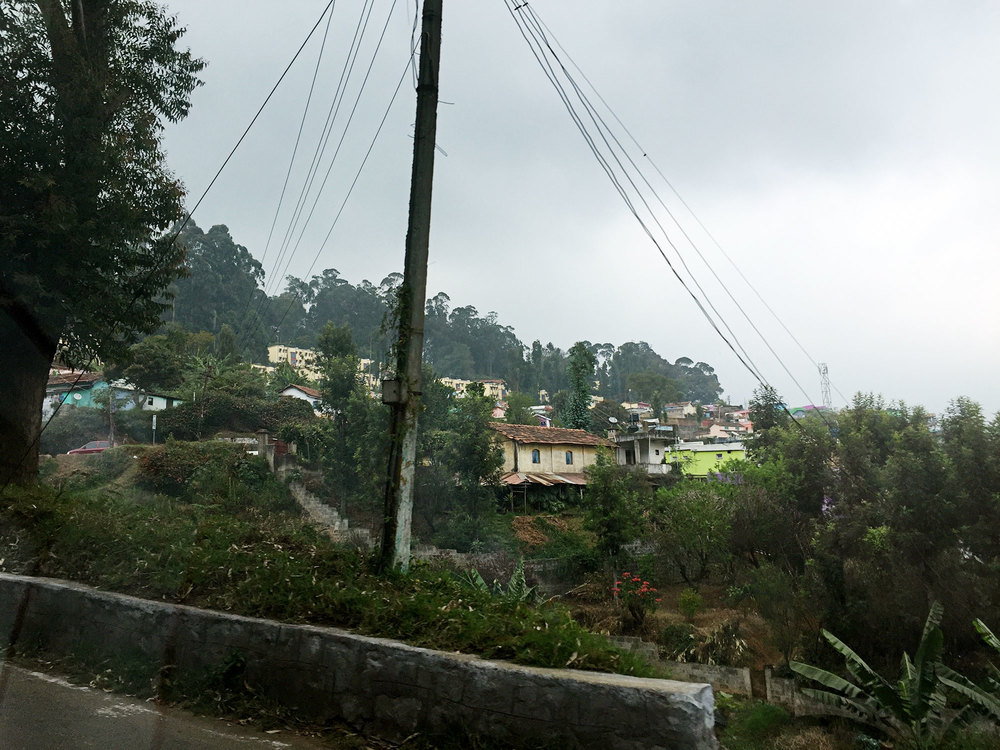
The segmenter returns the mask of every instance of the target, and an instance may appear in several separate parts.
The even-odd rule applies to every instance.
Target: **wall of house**
[[[718,471],[722,464],[731,459],[745,459],[745,453],[743,449],[733,449],[720,445],[718,446],[709,446],[711,450],[700,450],[682,449],[667,456],[668,462],[673,462],[676,458],[682,465],[684,472],[696,476],[704,476],[711,472]],[[716,457],[721,454],[721,458]]]
[[[710,685],[568,670],[532,668],[485,660],[465,654],[439,652],[334,629],[254,619],[105,592],[68,582],[0,574],[0,638],[57,655],[85,652],[90,656],[146,665],[153,671],[169,663],[174,680],[197,678],[242,663],[242,673],[235,676],[260,695],[296,708],[298,715],[317,722],[343,721],[362,731],[397,742],[418,733],[430,736],[443,733],[488,739],[495,746],[518,747],[604,748],[608,750],[714,750],[714,698]]]
[[[597,446],[581,445],[526,443],[515,444],[511,440],[505,439],[503,444],[504,450],[504,472],[514,471],[536,473],[582,473],[585,468],[596,463]],[[566,451],[573,451],[573,464],[569,466],[564,459]],[[532,450],[539,450],[539,463],[532,463]],[[515,470],[515,449],[517,453],[517,467]]]

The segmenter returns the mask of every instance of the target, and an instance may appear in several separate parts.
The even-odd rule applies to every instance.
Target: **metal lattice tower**
[[[818,368],[821,379],[821,389],[822,405],[825,410],[830,410],[832,406],[831,389],[828,371],[828,367],[826,363],[819,363]]]

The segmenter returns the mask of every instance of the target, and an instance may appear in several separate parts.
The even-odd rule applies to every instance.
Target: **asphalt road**
[[[220,719],[200,717],[172,708],[71,684],[57,677],[27,670],[0,662],[0,750],[81,750],[89,748],[108,750],[315,750],[325,746],[315,741],[282,731],[271,734],[235,726]]]

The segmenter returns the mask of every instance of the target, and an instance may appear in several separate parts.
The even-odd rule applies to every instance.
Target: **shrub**
[[[657,589],[651,586],[649,582],[636,575],[629,572],[623,572],[620,580],[616,580],[612,593],[621,606],[621,628],[624,633],[640,633],[644,630],[647,614],[655,610],[660,601]]]
[[[139,459],[137,481],[144,488],[190,501],[221,503],[235,510],[251,506],[276,510],[292,510],[295,506],[287,489],[274,477],[263,458],[248,455],[241,446],[222,442],[187,443],[169,439],[164,445],[145,449]]]
[[[663,628],[658,639],[658,643],[668,658],[672,658],[690,648],[694,640],[694,627],[687,623],[670,623]]]
[[[55,455],[77,448],[91,440],[108,438],[108,428],[105,414],[102,410],[64,406],[48,424],[40,438],[40,449],[42,453]]]
[[[677,606],[680,613],[689,621],[693,621],[695,615],[703,609],[703,600],[701,595],[695,590],[691,588],[686,588],[679,594]]]

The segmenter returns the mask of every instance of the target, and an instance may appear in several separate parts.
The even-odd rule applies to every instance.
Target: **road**
[[[283,731],[271,734],[235,726],[217,718],[197,717],[180,710],[72,684],[60,678],[20,668],[7,663],[0,663],[0,747],[4,750],[82,750],[88,748],[108,750],[317,750],[328,745]]]

